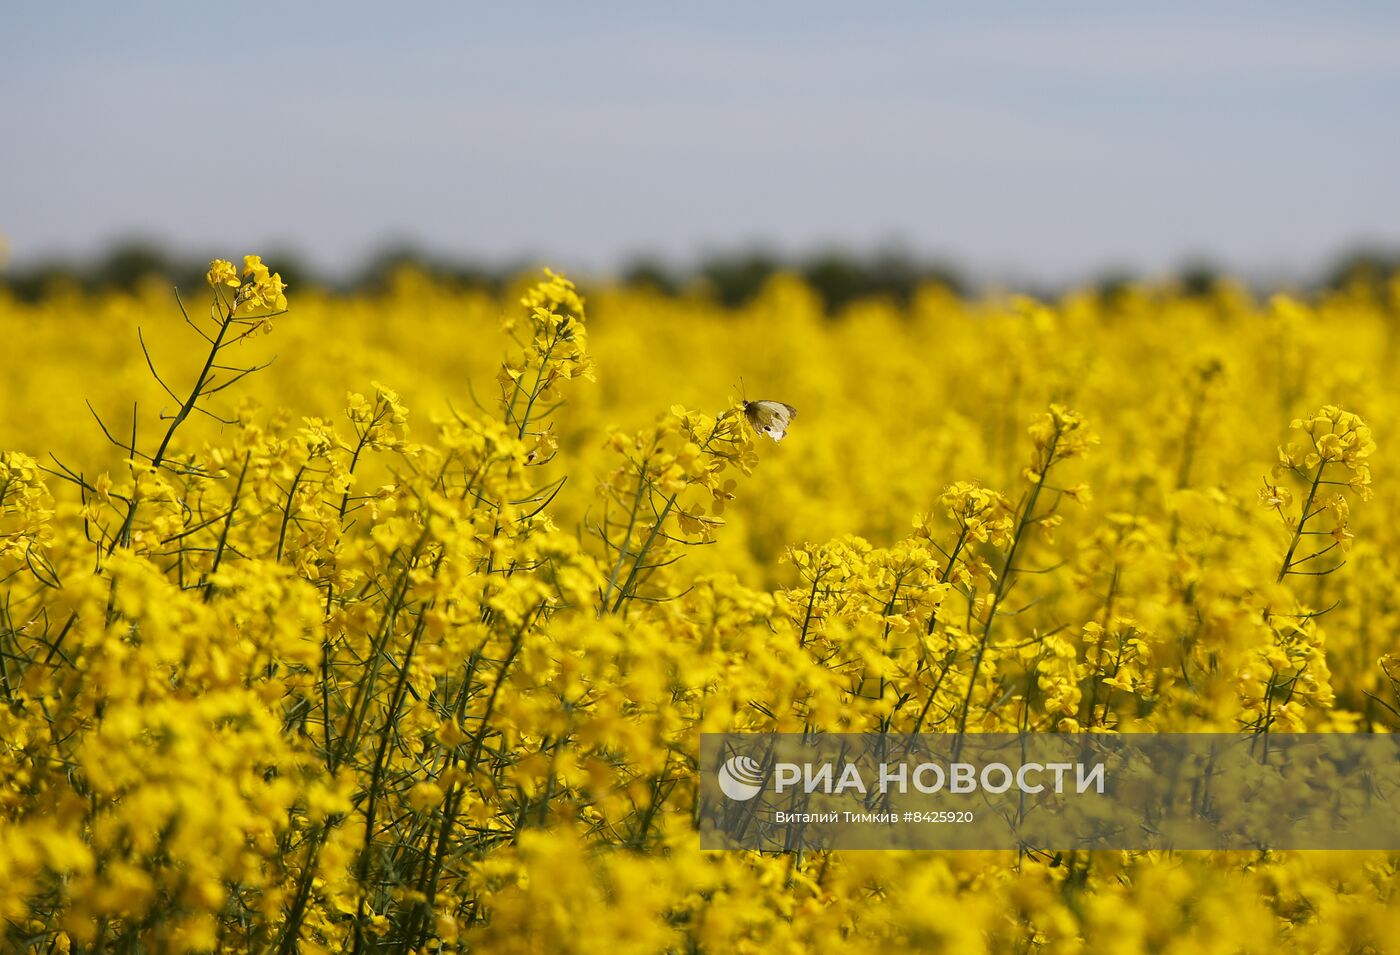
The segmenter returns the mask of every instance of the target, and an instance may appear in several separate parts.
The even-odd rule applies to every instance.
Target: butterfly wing
[[[785,403],[771,400],[760,400],[745,403],[744,410],[746,417],[755,430],[766,435],[776,442],[782,440],[797,412],[794,407]]]

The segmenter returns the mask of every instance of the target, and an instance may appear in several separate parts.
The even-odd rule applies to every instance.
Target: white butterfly
[[[755,430],[768,436],[775,441],[780,441],[785,436],[792,421],[797,416],[797,409],[785,403],[771,400],[759,400],[755,401],[744,401],[742,408],[747,419]]]

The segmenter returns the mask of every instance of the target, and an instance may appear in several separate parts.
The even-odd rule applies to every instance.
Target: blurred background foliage
[[[712,252],[686,264],[644,255],[627,261],[608,280],[674,295],[701,295],[731,308],[754,300],[769,279],[779,273],[798,274],[833,312],[862,299],[881,296],[905,305],[922,285],[937,284],[960,296],[991,286],[1012,284],[1016,291],[1049,298],[1069,290],[1022,282],[996,283],[977,277],[951,260],[922,257],[896,246],[861,250],[832,246],[794,255],[756,244]],[[132,237],[113,242],[105,252],[87,257],[52,257],[0,268],[0,285],[21,301],[33,302],[54,291],[69,288],[88,292],[131,291],[154,281],[191,289],[200,286],[209,259],[175,252],[158,241]],[[317,289],[345,293],[386,290],[396,272],[406,268],[455,287],[497,293],[537,264],[526,258],[494,262],[440,254],[417,244],[386,245],[356,269],[337,275],[318,268],[294,249],[270,249],[265,257],[277,263],[284,279],[295,290]],[[1381,289],[1390,275],[1400,269],[1400,248],[1361,245],[1340,252],[1324,267],[1290,285],[1290,292],[1324,291],[1363,286],[1373,293]],[[1233,281],[1239,276],[1220,263],[1204,257],[1187,257],[1167,276],[1146,276],[1115,268],[1103,269],[1089,286],[1111,297],[1148,278],[1193,296],[1209,295],[1228,273]],[[1266,291],[1267,282],[1255,282],[1256,291]]]

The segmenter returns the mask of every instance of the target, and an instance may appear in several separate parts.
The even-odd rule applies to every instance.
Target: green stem
[[[1304,527],[1308,520],[1312,515],[1311,508],[1321,481],[1323,473],[1328,462],[1324,461],[1319,461],[1318,467],[1313,479],[1307,498],[1300,512],[1300,517],[1284,559],[1281,569],[1275,581],[1280,583],[1287,575],[1293,564],[1292,558],[1301,539]]]
[[[977,679],[990,639],[997,612],[1009,589],[1016,553],[1033,516],[1039,495],[1054,460],[1054,452],[1060,435],[1057,431],[1048,444],[1043,467],[1039,469],[1037,479],[1032,487],[1011,542],[993,597],[974,658],[972,670],[959,719],[954,744],[954,759],[960,755]]]
[[[175,433],[194,408],[207,383],[209,374],[220,350],[223,346],[224,337],[233,323],[233,310],[230,309],[221,324],[200,372],[190,393],[171,422],[151,462],[152,470],[158,470],[161,466]],[[139,501],[139,484],[134,489],[123,524],[106,551],[110,557],[118,546],[126,546],[129,542]]]

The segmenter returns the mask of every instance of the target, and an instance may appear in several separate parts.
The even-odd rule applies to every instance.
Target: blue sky
[[[407,239],[448,254],[502,261],[530,255],[569,268],[606,269],[640,252],[684,262],[703,252],[761,242],[786,252],[893,245],[959,263],[984,276],[1068,280],[1116,267],[1151,272],[1203,254],[1256,276],[1309,272],[1355,242],[1400,243],[1400,5],[1385,3],[986,4],[885,3],[872,10],[833,4],[292,4],[270,7],[123,3],[13,5],[0,28],[0,227],[15,261],[92,252],[118,236],[149,235],[198,256],[294,247],[322,267],[347,272],[377,247]]]

